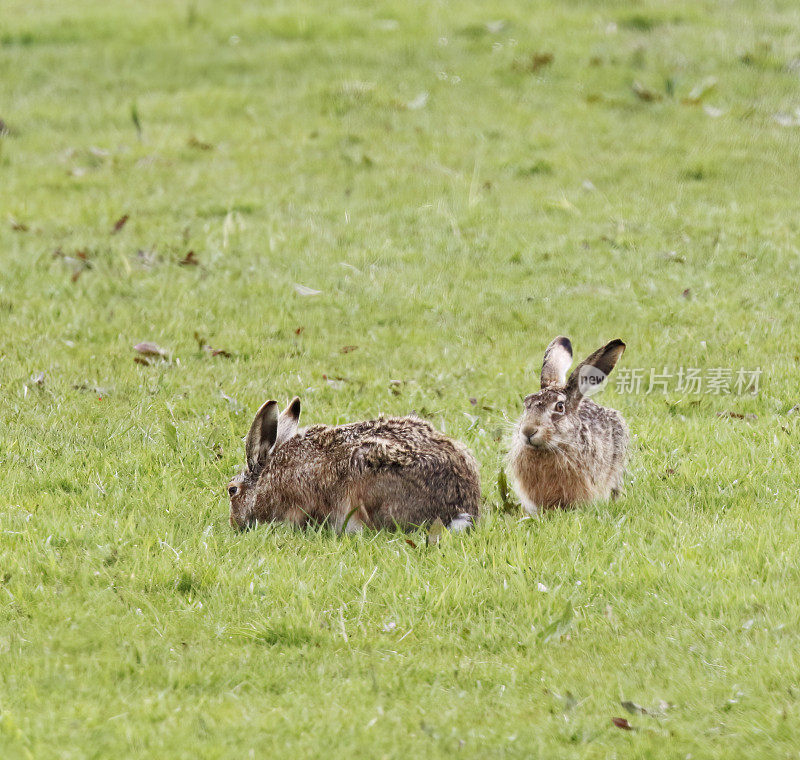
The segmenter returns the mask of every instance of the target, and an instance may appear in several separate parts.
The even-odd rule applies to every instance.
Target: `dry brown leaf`
[[[354,345],[345,345],[347,346],[343,346],[340,350],[340,353],[345,354],[350,353],[358,349],[358,346]]]
[[[118,219],[115,223],[112,230],[112,234],[118,233],[125,225],[129,219],[129,215],[125,214]]]
[[[627,719],[618,717],[612,717],[612,722],[615,727],[625,730],[629,731],[633,731],[634,727],[629,723]]]
[[[195,136],[191,136],[188,141],[188,145],[193,148],[206,151],[212,150],[214,148],[213,144],[203,141],[202,141]]]
[[[183,258],[178,261],[178,264],[182,266],[199,266],[200,264],[199,258],[195,254],[194,250],[190,250]]]
[[[215,349],[208,345],[202,346],[203,350],[207,351],[212,357],[221,356],[225,358],[231,358],[232,354],[226,350],[222,349]]]
[[[716,416],[721,418],[744,419],[753,421],[758,419],[758,415],[751,413],[744,414],[742,413],[725,410],[726,411],[717,412]]]
[[[153,342],[146,342],[148,341],[138,343],[133,347],[136,352],[144,356],[149,356],[163,358],[168,358],[168,352],[157,344]]]
[[[444,532],[445,527],[440,517],[437,517],[431,524],[428,531],[426,542],[428,546],[434,546],[438,544]]]
[[[635,80],[632,85],[632,90],[636,97],[645,102],[654,102],[662,99],[662,95],[648,88],[639,82]]]
[[[553,53],[549,52],[534,52],[524,58],[516,59],[512,65],[514,69],[530,73],[534,73],[547,66],[553,63],[554,59]]]

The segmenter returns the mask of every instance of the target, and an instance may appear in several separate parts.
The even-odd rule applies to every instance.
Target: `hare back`
[[[356,422],[337,426],[315,425],[305,429],[301,437],[308,443],[312,443],[322,448],[332,450],[339,449],[356,448],[366,438],[374,436],[401,444],[418,452],[432,451],[439,452],[442,446],[452,446],[454,442],[426,421],[415,417],[388,417]]]
[[[460,519],[478,517],[480,506],[480,487],[476,476],[469,472],[466,478],[449,471],[424,467],[409,468],[379,472],[367,472],[349,485],[343,508],[352,513],[367,526],[375,528],[408,528],[429,523],[439,518],[446,526]]]
[[[283,472],[281,492],[287,501],[301,502],[312,520],[329,520],[340,530],[362,525],[377,528],[410,527],[440,518],[446,525],[462,516],[477,517],[480,509],[480,489],[477,463],[466,448],[440,432],[423,420],[407,417],[370,420],[333,427],[315,426],[306,429],[279,449],[276,456],[276,471]]]

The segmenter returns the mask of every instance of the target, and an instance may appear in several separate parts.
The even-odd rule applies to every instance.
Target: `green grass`
[[[800,400],[798,127],[774,119],[800,106],[800,9],[795,2],[656,2],[336,3],[56,2],[6,0],[0,21],[0,115],[10,131],[0,138],[0,754],[4,758],[213,757],[793,757],[800,742],[798,422],[791,410]],[[275,526],[237,535],[228,528],[225,482],[243,461],[242,439],[260,402],[303,398],[305,422],[331,423],[415,411],[470,445],[481,463],[486,515],[478,530],[426,548],[423,536],[301,534]],[[623,411],[635,436],[626,498],[527,523],[501,511],[496,485],[509,427],[535,383],[545,344],[567,333],[582,356],[617,335],[629,344],[619,368],[763,368],[758,397],[605,392],[604,402]],[[169,350],[170,363],[134,364],[133,345],[147,339]],[[697,105],[685,101],[708,76],[716,82]],[[212,357],[195,335],[233,355]],[[622,701],[643,705],[651,714],[628,714]],[[636,731],[619,730],[611,717],[626,717]],[[201,266],[178,265],[191,249]],[[302,297],[296,283],[322,292]]]

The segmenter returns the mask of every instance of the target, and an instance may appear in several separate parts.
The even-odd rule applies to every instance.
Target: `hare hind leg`
[[[357,503],[353,505],[352,501],[345,500],[341,508],[331,515],[330,523],[335,532],[342,534],[352,534],[362,532],[369,523],[369,519],[362,503]]]

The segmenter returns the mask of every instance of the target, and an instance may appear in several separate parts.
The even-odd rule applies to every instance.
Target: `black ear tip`
[[[553,349],[551,348],[560,347],[567,351],[572,356],[573,351],[571,342],[569,338],[565,336],[558,336],[553,340],[548,348]]]
[[[299,416],[301,408],[301,403],[299,397],[294,397],[290,403],[288,409],[291,414],[296,417]]]
[[[256,416],[260,414],[265,412],[275,406],[277,406],[277,401],[271,399],[266,401],[260,406]]]
[[[608,344],[608,348],[618,348],[624,351],[627,345],[620,339],[615,339]]]
[[[571,342],[569,338],[565,336],[559,336],[554,340],[554,344],[559,345],[571,351],[572,347]]]

